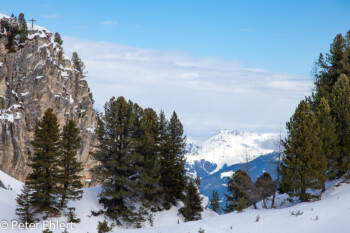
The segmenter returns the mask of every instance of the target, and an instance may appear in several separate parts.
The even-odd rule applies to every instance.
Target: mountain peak
[[[198,142],[190,141],[187,146],[188,151],[187,156],[187,160],[191,165],[195,161],[204,160],[218,165],[217,170],[221,169],[225,164],[228,165],[245,162],[248,158],[249,161],[261,155],[270,153],[276,150],[277,133],[268,133],[260,134],[252,132],[224,129],[217,134],[204,141]]]

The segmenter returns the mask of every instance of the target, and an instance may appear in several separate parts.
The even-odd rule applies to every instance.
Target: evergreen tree
[[[237,191],[235,189],[234,182],[234,178],[232,177],[228,177],[227,189],[227,193],[224,194],[226,198],[226,203],[224,208],[223,209],[224,212],[227,213],[233,212],[236,208],[237,204],[238,199],[239,201],[239,196]]]
[[[166,140],[165,144],[166,148],[161,155],[161,173],[160,186],[162,190],[164,197],[164,204],[166,208],[169,207],[169,204],[176,205],[177,201],[184,199],[183,193],[186,187],[186,176],[185,163],[186,163],[184,155],[185,153],[185,138],[183,135],[183,127],[175,112],[173,114],[167,127],[166,132],[160,132],[162,138],[161,141]],[[160,121],[164,121],[161,124],[165,123],[162,115]]]
[[[85,70],[86,67],[83,61],[81,60],[76,52],[73,52],[72,57],[72,61],[73,67],[81,73],[82,78],[86,77],[86,75],[85,75],[87,72]]]
[[[17,200],[16,198],[17,206],[16,211],[16,215],[19,216],[21,222],[26,223],[32,223],[35,221],[33,209],[31,203],[31,199],[30,197],[31,193],[31,189],[26,185],[24,185],[21,191],[22,191],[22,193],[18,195]]]
[[[266,199],[273,194],[274,191],[276,186],[276,182],[274,181],[273,180],[270,174],[266,172],[264,172],[261,176],[260,175],[255,183],[255,186],[258,198],[258,200],[262,200],[264,208],[267,208]]]
[[[213,190],[212,195],[212,199],[211,197],[210,203],[211,209],[217,213],[221,214],[220,206],[220,202],[219,195],[217,191]]]
[[[31,143],[34,149],[34,155],[30,157],[28,166],[32,167],[32,172],[26,177],[26,185],[32,190],[31,195],[31,203],[36,213],[41,213],[54,214],[58,213],[58,205],[57,196],[60,191],[60,187],[58,186],[60,171],[59,167],[60,165],[60,160],[62,153],[60,142],[60,133],[58,121],[56,116],[50,107],[45,113],[44,118],[36,125],[34,133],[34,139]]]
[[[79,173],[83,170],[82,163],[77,161],[77,153],[81,146],[81,142],[80,131],[76,124],[74,120],[69,120],[66,126],[64,126],[61,137],[62,156],[60,159],[60,164],[61,168],[60,175],[60,181],[61,186],[60,195],[60,208],[66,208],[68,200],[78,200],[82,198],[83,190],[77,190],[83,187]]]
[[[340,73],[347,75],[345,76],[350,77],[350,31],[348,31],[346,36],[345,39],[345,49],[343,55],[342,62],[341,60],[342,72]]]
[[[64,44],[63,43],[63,41],[59,33],[56,32],[54,35],[54,42],[58,43],[60,45]]]
[[[141,119],[140,123],[139,128],[140,135],[137,135],[140,141],[139,146],[137,151],[143,158],[143,160],[139,162],[139,166],[143,168],[142,170],[142,174],[139,181],[143,199],[143,206],[147,208],[152,206],[154,207],[159,205],[161,201],[159,184],[160,176],[160,158],[157,147],[158,143],[158,118],[156,113],[152,108],[148,108],[143,111],[140,111],[140,115],[141,116],[137,117]]]
[[[113,228],[113,226],[109,226],[107,221],[105,220],[102,222],[99,221],[98,224],[97,229],[98,233],[105,233],[110,232]]]
[[[321,97],[325,97],[328,101],[333,88],[339,77],[342,72],[343,66],[342,62],[343,58],[343,54],[346,46],[345,41],[342,34],[338,34],[335,38],[333,42],[330,47],[330,53],[327,53],[325,57],[322,53],[316,63],[316,70],[315,77],[316,75],[315,88],[315,92],[313,96],[314,105],[316,106],[319,104]]]
[[[320,137],[322,141],[323,151],[326,157],[327,161],[327,177],[330,179],[334,179],[338,177],[339,171],[339,160],[340,156],[338,148],[339,141],[336,132],[336,124],[334,120],[331,115],[331,110],[329,106],[328,101],[322,96],[320,102],[316,109],[316,114],[320,128]]]
[[[227,187],[228,194],[225,194],[226,198],[226,204],[223,210],[225,213],[229,213],[239,209],[241,211],[242,206],[247,206],[254,205],[257,201],[256,193],[254,185],[251,179],[245,171],[239,170],[233,174],[232,178],[229,177]],[[245,205],[242,204],[245,202]]]
[[[195,183],[198,187],[199,188],[200,188],[201,182],[201,177],[197,175],[194,181]]]
[[[95,159],[100,162],[100,165],[96,166],[94,170],[96,176],[103,182],[102,187],[102,191],[100,194],[100,203],[104,205],[106,215],[120,223],[121,219],[131,222],[135,221],[139,216],[134,206],[128,205],[128,203],[132,203],[136,193],[140,190],[139,181],[142,170],[138,163],[143,159],[137,150],[138,142],[135,137],[140,129],[136,129],[135,124],[136,113],[133,110],[133,105],[132,101],[126,102],[122,96],[117,99],[113,97],[105,106],[105,114],[98,119],[97,135],[99,142],[96,153],[94,153]]]
[[[20,13],[18,18],[19,32],[20,37],[19,40],[20,43],[24,43],[27,39],[28,41],[28,30],[26,20],[24,18],[24,14],[22,13]]]
[[[327,160],[326,159],[322,149],[322,142],[320,138],[320,131],[316,116],[311,110],[311,109],[307,101],[301,101],[287,125],[288,134],[286,139],[283,141],[285,157],[284,156],[283,163],[285,163],[281,166],[282,178],[280,188],[283,192],[287,192],[291,196],[295,196],[299,197],[301,201],[306,201],[310,199],[311,194],[307,193],[307,189],[321,189],[326,179]]]
[[[338,148],[341,156],[338,160],[339,168],[339,172],[338,176],[349,172],[350,166],[350,84],[349,79],[346,75],[342,74],[339,79],[335,85],[331,95],[330,106],[331,106],[331,110],[337,123],[336,126],[336,131],[338,134],[339,144]]]
[[[201,213],[203,209],[201,205],[202,199],[198,190],[197,186],[193,180],[191,177],[186,187],[186,193],[184,201],[184,207],[179,210],[180,213],[184,216],[186,221],[191,221],[200,220],[201,218]]]

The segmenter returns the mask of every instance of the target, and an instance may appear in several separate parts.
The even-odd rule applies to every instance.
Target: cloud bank
[[[196,58],[185,53],[181,52],[151,50],[109,43],[88,41],[70,37],[64,37],[64,43],[65,53],[70,56],[73,51],[77,51],[87,67],[87,79],[94,96],[96,108],[102,112],[104,103],[114,96],[122,96],[138,103],[143,107],[151,107],[158,111],[162,108],[169,118],[173,110],[177,112],[184,126],[187,135],[197,138],[206,137],[224,128],[262,132],[274,132],[290,118],[300,100],[306,95],[310,95],[312,86],[312,78],[272,72],[262,69],[254,69],[238,61],[227,61],[212,57]]]

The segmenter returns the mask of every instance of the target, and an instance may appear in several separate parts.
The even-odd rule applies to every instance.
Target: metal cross
[[[32,22],[32,31],[33,29],[33,23],[36,21],[38,21],[32,18],[31,20],[28,20]]]

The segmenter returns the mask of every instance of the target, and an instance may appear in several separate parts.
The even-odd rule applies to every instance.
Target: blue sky
[[[122,94],[144,106],[149,106],[170,112],[173,108],[182,116],[187,134],[194,137],[205,137],[224,127],[262,132],[278,130],[279,126],[289,119],[300,99],[311,93],[313,64],[320,52],[328,52],[330,44],[337,33],[346,33],[350,28],[350,0],[306,1],[233,1],[180,0],[174,1],[155,0],[95,1],[52,1],[26,0],[6,1],[0,0],[0,13],[9,15],[23,12],[28,20],[33,17],[37,20],[36,24],[46,27],[53,32],[58,31],[65,39],[64,47],[67,55],[76,49],[87,65],[89,83],[95,94],[97,108],[101,109],[103,104],[110,96]],[[112,83],[115,88],[106,94],[99,90],[110,88],[101,86],[101,82]],[[97,67],[96,62],[105,61]],[[157,91],[164,87],[165,92]],[[264,86],[267,81],[270,85]]]

